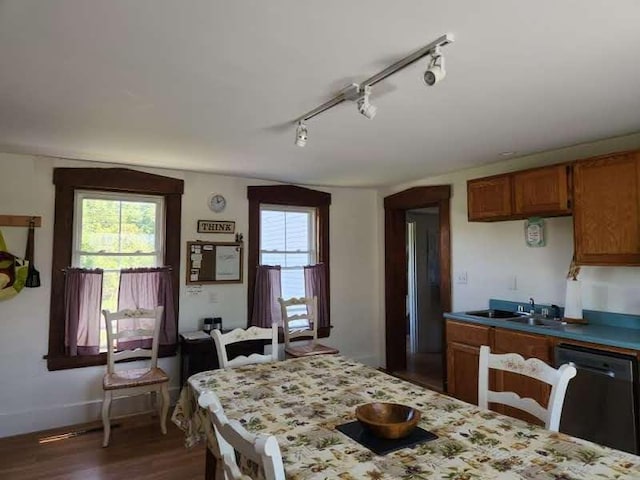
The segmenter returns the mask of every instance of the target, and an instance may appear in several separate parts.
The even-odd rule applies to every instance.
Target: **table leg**
[[[217,460],[208,447],[206,448],[205,475],[205,480],[216,480],[215,478],[216,466]]]

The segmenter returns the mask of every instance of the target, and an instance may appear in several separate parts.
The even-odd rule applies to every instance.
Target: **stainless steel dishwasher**
[[[556,367],[566,363],[572,363],[577,369],[577,376],[570,381],[566,395],[560,425],[560,431],[567,434],[638,455],[639,451],[638,429],[637,362],[635,357],[565,344],[561,344],[556,349]]]

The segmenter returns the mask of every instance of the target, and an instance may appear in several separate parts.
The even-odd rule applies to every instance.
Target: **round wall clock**
[[[222,195],[218,194],[213,194],[209,197],[208,204],[209,208],[213,211],[218,213],[223,211],[226,206],[226,199]]]

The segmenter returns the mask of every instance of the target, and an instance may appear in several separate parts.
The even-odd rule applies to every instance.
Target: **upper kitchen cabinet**
[[[469,180],[467,184],[468,190],[468,217],[469,221],[492,221],[509,219],[513,213],[512,204],[512,180],[510,175],[500,175],[498,176]]]
[[[577,162],[574,167],[574,233],[576,260],[579,265],[640,265],[640,152],[627,152]]]
[[[535,216],[554,216],[571,215],[569,199],[569,192],[570,166],[564,164],[513,173],[514,210],[517,215],[526,217]]]
[[[468,221],[491,221],[523,219],[534,216],[554,216],[571,215],[570,194],[570,166],[566,164],[561,164],[515,172],[507,174],[471,180],[467,182],[468,192]]]

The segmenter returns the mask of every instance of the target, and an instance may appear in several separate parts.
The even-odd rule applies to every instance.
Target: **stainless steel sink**
[[[466,315],[484,318],[490,318],[503,320],[505,321],[546,328],[562,328],[565,323],[558,320],[554,320],[531,314],[522,312],[514,312],[496,309],[483,310],[466,312]]]
[[[565,323],[558,320],[553,320],[530,315],[525,315],[517,318],[512,318],[506,319],[507,321],[529,325],[550,328],[561,328]]]
[[[480,317],[484,318],[507,319],[516,319],[521,317],[520,313],[496,309],[489,309],[485,310],[465,312],[467,315]]]

